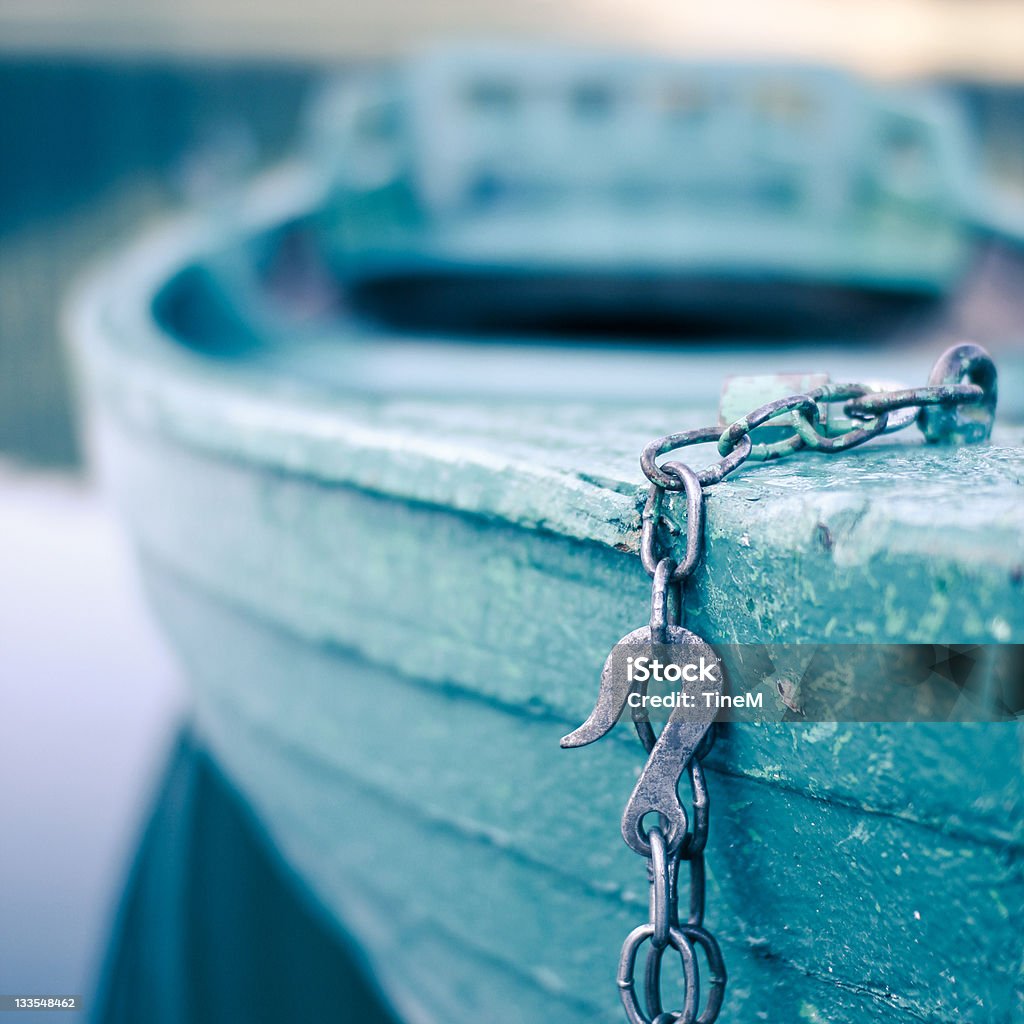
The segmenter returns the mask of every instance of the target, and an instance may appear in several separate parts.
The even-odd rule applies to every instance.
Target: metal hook
[[[561,739],[560,744],[563,748],[581,747],[600,739],[620,720],[630,694],[640,689],[642,684],[630,682],[622,669],[621,647],[648,649],[655,645],[670,645],[676,642],[673,631],[680,630],[681,599],[680,586],[671,580],[677,565],[670,559],[663,559],[657,566],[654,575],[650,624],[633,631],[622,638],[607,658],[602,671],[597,700],[591,714],[581,726]],[[649,753],[656,739],[649,723],[634,716],[634,722],[641,740]]]
[[[645,857],[650,856],[651,846],[643,821],[648,814],[657,814],[671,855],[680,849],[688,832],[689,819],[678,795],[678,785],[681,775],[713,724],[714,712],[705,718],[692,716],[706,710],[702,707],[683,712],[677,707],[653,747],[624,811],[621,824],[624,840],[631,849]]]
[[[650,753],[623,814],[622,833],[628,846],[645,857],[650,856],[650,843],[643,822],[648,814],[657,814],[671,854],[680,849],[688,833],[688,816],[679,798],[677,789],[680,777],[696,751],[704,744],[717,711],[717,700],[707,700],[704,694],[721,695],[724,683],[720,662],[711,647],[695,634],[677,625],[665,624],[663,645],[657,641],[650,626],[636,630],[624,637],[605,663],[597,702],[586,722],[575,731],[562,738],[561,745],[566,748],[586,745],[604,736],[621,717],[630,694],[638,691],[639,684],[631,682],[622,668],[625,662],[621,648],[649,652],[655,647],[685,648],[685,664],[709,664],[703,679],[684,679],[680,685],[680,697],[660,735],[656,738],[649,722],[638,723],[637,731]]]

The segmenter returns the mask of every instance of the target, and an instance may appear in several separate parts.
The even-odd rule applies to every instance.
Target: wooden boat
[[[479,46],[429,51],[400,65],[344,79],[314,106],[308,147],[328,176],[328,194],[316,215],[322,247],[357,308],[395,322],[484,328],[540,325],[562,330],[577,319],[606,331],[643,312],[651,321],[681,312],[715,323],[756,323],[762,332],[775,320],[791,334],[816,313],[857,309],[847,332],[866,319],[868,296],[888,315],[896,301],[924,300],[948,293],[968,263],[978,192],[964,126],[953,103],[932,92],[872,86],[831,68],[706,64],[576,51]]]
[[[644,866],[622,843],[617,820],[642,756],[625,731],[583,751],[563,752],[557,741],[590,710],[607,649],[644,619],[650,590],[635,553],[644,488],[636,456],[651,437],[715,420],[720,380],[732,371],[773,372],[821,360],[834,378],[922,380],[936,346],[819,351],[757,345],[717,351],[657,346],[478,344],[335,317],[334,292],[298,267],[330,194],[320,165],[293,165],[259,180],[231,212],[181,219],[111,262],[82,293],[69,319],[85,383],[95,455],[133,533],[152,603],[193,683],[198,729],[275,844],[319,901],[359,939],[380,985],[408,1021],[619,1020],[614,963],[624,935],[647,915]],[[1022,752],[1020,724],[769,724],[729,726],[709,760],[713,804],[708,915],[729,962],[729,1021],[1005,1021],[1021,1013],[1019,921],[1024,910]],[[708,494],[706,558],[688,596],[688,625],[711,642],[1020,642],[1024,632],[1020,482],[1024,468],[1024,362],[1018,349],[999,353],[1003,402],[992,446],[948,450],[893,436],[835,461],[813,456],[743,473]]]

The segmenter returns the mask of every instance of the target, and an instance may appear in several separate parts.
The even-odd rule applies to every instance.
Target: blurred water
[[[130,557],[107,509],[91,489],[71,478],[17,474],[0,469],[0,729],[0,995],[90,994],[117,894],[160,763],[172,741],[182,702],[174,666],[142,608]],[[84,1020],[81,1014],[36,1012],[33,1022]]]
[[[92,1018],[98,1024],[277,1024],[286,1020],[306,1024],[394,1024],[351,940],[269,846],[258,823],[190,732],[183,731],[171,758],[125,894]]]
[[[32,1012],[35,1024],[167,1022],[171,1024],[260,1024],[286,1020],[385,1023],[393,1019],[380,1003],[335,921],[328,919],[270,850],[240,799],[188,733],[177,733],[187,709],[174,665],[144,610],[130,558],[112,515],[92,488],[73,478],[0,472],[0,728],[0,995],[80,995],[83,1012]]]

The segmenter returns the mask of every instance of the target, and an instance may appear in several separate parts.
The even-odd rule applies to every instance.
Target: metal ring
[[[664,468],[676,476],[685,491],[687,502],[686,533],[687,538],[686,551],[683,560],[676,564],[669,579],[673,583],[678,583],[691,574],[697,565],[701,553],[703,526],[703,488],[697,473],[683,463],[673,461]],[[653,578],[662,559],[658,558],[655,552],[657,526],[661,518],[661,507],[665,489],[657,484],[651,484],[641,519],[640,557],[644,569]]]
[[[656,946],[652,935],[652,943],[646,958],[644,973],[644,993],[647,1010],[651,1017],[651,1024],[656,1024],[667,1016],[675,1023],[678,1019],[674,1013],[663,1011],[661,992],[661,972],[664,950],[668,943],[660,947]],[[695,976],[699,986],[699,974],[695,969]]]
[[[997,370],[988,352],[978,344],[964,343],[948,349],[936,362],[929,376],[928,385],[955,385],[967,382],[982,388],[983,398],[969,405],[938,404],[922,407],[918,422],[926,440],[932,443],[950,443],[969,444],[986,442],[990,437],[997,403]]]
[[[696,1017],[700,999],[700,972],[698,967],[696,973],[696,996],[690,1016],[672,1015],[670,1019],[680,1024],[714,1024],[720,1012],[723,1003],[727,976],[723,955],[716,939],[700,925],[688,924],[679,926],[679,930],[687,939],[692,950],[694,944],[701,946],[708,961],[709,973],[709,995],[703,1013]],[[661,956],[652,946],[647,958],[645,984],[645,992],[649,1011],[652,1015],[652,1024],[663,1018],[661,1014],[660,978]]]
[[[666,840],[660,827],[656,826],[651,828],[648,834],[651,850],[650,858],[651,880],[651,921],[654,927],[651,940],[653,946],[660,949],[668,945],[670,929],[678,924],[673,913],[675,902],[675,891],[674,878],[678,865],[678,858],[669,857]]]
[[[643,943],[653,936],[654,925],[649,923],[637,927],[628,935],[621,950],[617,976],[617,982],[626,1016],[630,1024],[652,1024],[651,1019],[641,1009],[635,990],[635,967],[637,954]],[[683,1008],[674,1018],[679,1021],[694,1021],[698,1010],[699,992],[696,955],[692,943],[682,928],[672,927],[669,931],[669,944],[653,954],[657,957],[657,971],[660,980],[660,960],[666,948],[674,948],[681,955],[685,991]],[[656,1018],[661,1011],[659,997],[657,1007],[651,1007]],[[709,948],[700,942],[706,954]],[[709,963],[715,971],[714,965],[709,955]],[[704,1024],[708,1024],[715,1018],[709,1018]],[[721,955],[719,951],[717,960],[721,963]]]
[[[642,471],[651,482],[671,491],[682,490],[683,486],[680,480],[663,471],[656,461],[659,456],[697,444],[717,441],[722,431],[717,425],[669,435],[650,442],[643,450],[640,460]],[[746,445],[741,441],[729,455],[710,466],[697,470],[697,478],[704,487],[716,484],[738,468],[750,456],[751,446],[749,439]]]
[[[678,598],[678,585],[673,579],[677,564],[670,558],[663,558],[657,563],[653,577],[650,626],[652,643],[667,644],[667,626],[672,625],[679,625],[680,609],[680,602]],[[670,607],[670,598],[672,591],[676,591],[677,596],[674,612]]]
[[[795,429],[806,445],[811,449],[828,453],[844,451],[864,443],[884,431],[888,422],[888,412],[883,412],[867,422],[865,426],[851,429],[835,437],[828,437],[819,432],[820,415],[817,402],[829,403],[857,398],[869,394],[869,389],[859,384],[830,384],[813,390],[810,394],[814,400],[813,409],[794,411],[791,416]]]
[[[720,435],[718,442],[718,449],[720,454],[727,457],[744,437],[749,437],[750,432],[767,421],[783,413],[802,409],[817,412],[817,408],[812,398],[806,394],[794,394],[766,403],[729,425]],[[803,440],[797,433],[780,441],[764,444],[752,445],[748,458],[754,461],[765,461],[782,457],[803,448]]]
[[[704,1010],[696,1019],[694,1024],[714,1024],[720,1012],[724,999],[727,976],[724,960],[720,947],[713,935],[700,925],[685,924],[680,926],[678,930],[688,939],[691,945],[696,944],[701,946],[708,961],[709,973],[709,991]],[[699,1004],[699,991],[696,1000]]]
[[[646,806],[637,811],[634,807],[634,801],[631,797],[624,811],[621,824],[624,839],[629,847],[642,856],[649,857],[651,852],[648,831],[644,825],[644,819],[650,814],[657,814],[660,822],[659,826],[664,832],[670,855],[675,855],[689,839],[689,815],[678,798],[660,807]],[[633,796],[637,795],[635,789]]]
[[[698,966],[696,973],[696,1000],[690,1016],[670,1014],[669,1019],[679,1024],[713,1024],[721,1011],[727,978],[723,955],[716,939],[700,925],[691,923],[679,927],[679,931],[685,935],[692,948],[695,943],[703,949],[709,965],[709,997],[703,1013],[696,1017],[700,999],[700,971]],[[662,955],[652,946],[647,958],[645,977],[645,995],[649,1012],[652,1016],[651,1024],[663,1019],[660,986],[661,963]]]

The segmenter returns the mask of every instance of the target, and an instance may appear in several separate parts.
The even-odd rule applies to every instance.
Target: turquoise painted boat
[[[858,296],[856,321],[865,319],[868,295],[891,315],[893,299],[930,299],[947,293],[968,265],[979,192],[965,126],[954,103],[934,92],[871,85],[836,70],[810,67],[704,64],[554,48],[479,47],[432,50],[397,66],[343,79],[314,106],[308,145],[328,177],[328,195],[315,216],[326,257],[360,308],[395,322],[481,325],[565,324],[576,317],[605,329],[644,310],[651,319],[683,312],[713,321],[754,321],[763,332],[769,313],[792,331],[814,312],[843,310]]]
[[[321,163],[286,166],[255,183],[231,212],[180,219],[109,263],[82,292],[69,317],[87,398],[94,455],[133,535],[151,600],[192,682],[198,730],[280,851],[322,905],[358,939],[382,989],[408,1021],[619,1020],[614,964],[623,937],[647,915],[644,867],[622,842],[618,817],[641,762],[639,744],[624,731],[584,751],[561,751],[558,740],[590,711],[606,651],[645,618],[650,588],[636,556],[644,485],[637,454],[652,437],[714,420],[724,375],[821,368],[837,379],[923,379],[937,346],[807,349],[753,344],[725,349],[598,343],[543,345],[419,333],[346,315],[309,248],[333,193]],[[885,724],[768,723],[729,726],[708,761],[713,804],[707,917],[729,964],[729,1021],[1014,1021],[1022,1011],[1020,922],[1024,904],[1024,751],[1019,723]],[[991,446],[942,450],[893,434],[839,460],[810,456],[743,472],[707,495],[706,557],[688,594],[688,626],[713,643],[816,641],[968,644],[1023,641],[1024,358],[1018,345],[997,351],[1004,400]],[[673,499],[666,513],[678,525],[684,510]]]

